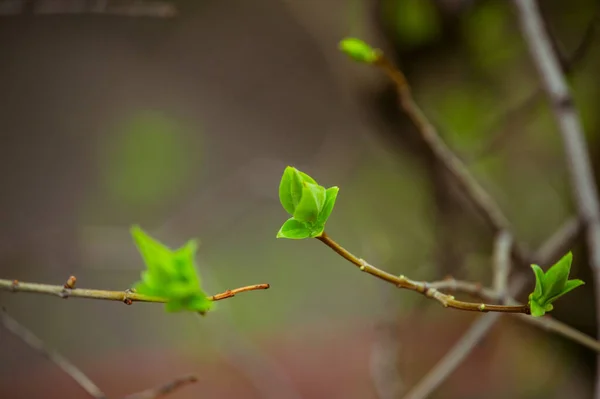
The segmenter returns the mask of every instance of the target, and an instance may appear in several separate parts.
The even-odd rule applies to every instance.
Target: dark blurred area
[[[398,398],[417,383],[480,315],[449,310],[412,292],[399,291],[357,270],[315,240],[276,240],[275,235],[287,216],[279,204],[277,187],[285,165],[293,165],[315,177],[321,185],[341,187],[336,207],[327,225],[328,233],[353,252],[385,270],[420,280],[438,280],[448,276],[491,284],[493,236],[425,146],[415,128],[399,110],[394,88],[376,69],[354,63],[338,51],[338,41],[347,35],[360,37],[385,51],[406,72],[416,99],[442,136],[509,216],[517,240],[534,250],[575,212],[560,139],[545,96],[532,97],[539,83],[522,38],[511,2],[500,0],[199,0],[178,1],[0,0],[0,278],[61,285],[73,273],[81,287],[124,291],[145,267],[130,237],[129,227],[136,223],[173,248],[196,236],[201,241],[197,263],[207,292],[214,293],[253,283],[271,283],[269,291],[248,293],[221,302],[202,321],[190,314],[166,314],[161,305],[68,299],[0,291],[0,305],[53,348],[75,363],[111,398],[120,398],[191,372],[200,380],[168,396],[172,398]],[[585,348],[505,316],[432,397],[448,399],[591,398],[596,355]],[[547,0],[539,2],[558,51],[574,63],[567,73],[595,163],[600,156],[600,83],[600,32],[591,31],[600,3],[592,0]],[[87,398],[86,393],[49,361],[4,329],[0,329],[0,399]],[[596,332],[591,282],[558,302],[552,316],[595,337]],[[574,250],[573,276],[592,282],[583,244]]]

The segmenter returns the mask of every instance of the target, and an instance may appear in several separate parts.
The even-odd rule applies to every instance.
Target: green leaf
[[[312,222],[316,221],[318,216],[322,209],[326,198],[326,191],[324,187],[317,185],[305,182],[303,187],[301,199],[293,215],[294,219],[304,222]]]
[[[585,283],[581,280],[576,279],[572,280],[568,280],[572,262],[572,253],[570,252],[564,256],[545,273],[536,265],[531,265],[535,275],[536,281],[534,292],[529,295],[529,304],[532,316],[538,317],[554,309],[552,303],[562,296]]]
[[[339,190],[340,189],[335,186],[326,190],[325,194],[326,196],[325,202],[317,220],[317,223],[324,226],[332,212],[334,206],[336,201]]]
[[[298,239],[302,239],[311,237],[311,230],[309,226],[305,223],[297,220],[292,217],[285,222],[277,234],[277,238]]]
[[[165,305],[165,311],[174,312],[185,310],[189,311],[204,312],[210,309],[212,302],[202,290],[200,284],[200,279],[195,268],[195,255],[198,245],[197,241],[193,240],[188,241],[184,246],[174,251],[170,249],[148,235],[138,226],[134,226],[131,230],[136,245],[148,269],[141,273],[141,280],[133,285],[136,291],[141,294],[160,297],[169,300]]]
[[[545,273],[543,284],[543,298],[547,300],[548,299],[560,295],[568,279],[572,261],[572,254],[570,252],[564,256]]]
[[[551,297],[546,300],[547,303],[551,303],[555,301],[560,297],[580,286],[585,284],[582,280],[576,279],[572,280],[569,280],[564,286],[561,292],[555,296]]]
[[[345,38],[340,42],[339,47],[340,50],[356,61],[361,62],[368,63],[372,63],[376,61],[379,55],[377,51],[363,41],[359,39],[355,38]]]
[[[543,271],[538,265],[532,264],[531,267],[533,269],[535,276],[536,281],[535,284],[535,289],[533,294],[535,299],[537,299],[541,298],[543,294],[542,285],[542,284],[544,280],[544,273]]]
[[[316,181],[306,174],[289,165],[285,170],[281,179],[279,189],[279,195],[280,201],[283,207],[290,215],[294,214],[297,206],[301,200],[304,184],[305,183],[317,184]]]

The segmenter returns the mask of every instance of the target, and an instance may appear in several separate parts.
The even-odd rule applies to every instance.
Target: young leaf
[[[304,183],[301,199],[293,215],[294,219],[304,222],[314,222],[321,211],[326,198],[326,191],[324,187],[309,183]]]
[[[320,214],[319,215],[317,221],[318,224],[324,226],[332,212],[334,206],[336,201],[339,190],[339,187],[334,186],[326,190],[326,199]]]
[[[311,230],[309,226],[305,223],[297,220],[292,217],[285,222],[282,226],[277,234],[277,238],[298,239],[302,239],[311,237]]]
[[[279,190],[279,195],[280,201],[285,210],[291,215],[293,215],[297,206],[301,199],[304,183],[318,184],[311,177],[293,167],[289,166],[284,170],[280,183]]]
[[[585,283],[580,280],[568,280],[569,275],[572,262],[572,254],[569,252],[545,273],[536,265],[531,266],[536,278],[536,283],[534,291],[529,297],[529,303],[531,315],[535,317],[541,316],[554,309],[552,303],[562,296]]]
[[[212,302],[202,290],[200,286],[200,279],[196,271],[194,259],[198,243],[192,239],[181,248],[173,251],[148,235],[137,226],[134,226],[131,231],[138,249],[148,269],[141,273],[141,281],[134,285],[138,293],[165,298],[169,301],[165,305],[165,311],[172,312],[184,310],[195,311],[203,313],[210,309]]]
[[[535,282],[535,289],[533,295],[535,299],[539,299],[543,296],[543,291],[542,284],[544,280],[544,273],[543,271],[538,265],[532,264],[531,267],[533,269],[536,281]]]
[[[543,297],[547,300],[558,295],[562,292],[563,288],[567,281],[570,271],[572,260],[572,254],[570,252],[564,256],[545,273],[543,283]]]
[[[368,63],[372,63],[376,61],[378,56],[377,51],[363,41],[359,39],[355,38],[345,38],[340,42],[339,47],[340,50],[356,61],[361,62]]]
[[[560,297],[580,286],[585,284],[582,280],[578,279],[573,279],[575,280],[569,280],[564,286],[560,293],[546,300],[547,303],[551,303],[555,301]]]

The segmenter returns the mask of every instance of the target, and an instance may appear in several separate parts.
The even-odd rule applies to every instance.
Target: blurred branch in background
[[[19,338],[34,350],[39,352],[67,374],[70,377],[91,397],[95,399],[106,399],[106,395],[79,369],[59,353],[51,349],[47,348],[43,341],[14,319],[2,308],[0,315],[2,324],[6,329]]]
[[[488,129],[489,133],[485,135],[488,139],[482,144],[481,149],[469,157],[472,163],[490,154],[495,151],[518,131],[518,127],[524,125],[532,116],[536,107],[544,97],[544,89],[539,87],[517,104],[504,111],[499,117],[495,118]],[[600,12],[596,12],[587,26],[585,31],[579,44],[570,56],[566,56],[554,35],[550,35],[553,40],[553,45],[560,59],[561,68],[565,74],[570,75],[578,68],[588,53],[594,40],[598,24],[600,24]],[[549,23],[545,25],[549,27]]]
[[[141,392],[126,396],[124,399],[158,399],[162,398],[187,385],[194,383],[198,381],[197,377],[191,375],[187,375],[175,379],[171,381],[154,388],[149,389]]]
[[[84,14],[109,15],[131,17],[145,17],[168,18],[177,16],[178,12],[174,5],[168,2],[164,1],[128,0],[0,0],[0,15],[12,15],[27,14],[44,15],[67,14]]]
[[[521,29],[539,75],[544,90],[548,98],[563,141],[572,190],[579,215],[585,225],[585,233],[590,265],[595,279],[595,288],[596,328],[600,330],[600,205],[598,197],[598,191],[579,114],[564,76],[559,60],[553,50],[551,41],[545,29],[537,4],[532,0],[515,0],[514,3],[518,13]],[[600,399],[600,356],[598,356],[596,371],[596,388],[595,397]]]
[[[9,315],[4,308],[0,313],[0,321],[5,328],[24,342],[33,349],[39,352],[67,374],[71,378],[91,397],[95,399],[106,399],[107,397],[82,371],[56,351],[47,347],[43,341]],[[129,395],[124,399],[157,399],[162,398],[175,391],[187,385],[197,382],[197,377],[190,375],[180,377],[158,387],[149,389],[135,394]]]

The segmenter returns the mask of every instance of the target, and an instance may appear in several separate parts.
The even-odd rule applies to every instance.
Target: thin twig
[[[510,252],[513,240],[511,234],[506,230],[498,233],[495,240],[493,258],[494,270],[493,289],[500,298],[505,298],[506,294],[508,279],[510,272]]]
[[[364,260],[357,257],[344,249],[324,232],[316,238],[322,242],[344,258],[355,265],[362,271],[379,278],[400,288],[411,290],[420,293],[441,303],[443,306],[466,311],[487,312],[522,313],[529,314],[530,310],[528,305],[507,306],[501,305],[479,303],[467,302],[457,300],[452,296],[443,293],[436,288],[432,287],[427,283],[412,280],[402,275],[396,276],[375,267]]]
[[[540,77],[542,86],[551,104],[551,109],[558,125],[561,136],[563,140],[573,194],[579,214],[586,226],[586,238],[590,264],[597,288],[600,283],[600,202],[598,198],[598,192],[580,118],[558,60],[554,53],[547,33],[544,29],[537,4],[532,0],[514,0],[515,5],[518,12],[521,29],[532,58]],[[597,325],[600,326],[600,289],[595,290],[596,317]],[[597,368],[595,397],[600,399],[600,367]],[[600,366],[600,355],[596,362]]]
[[[464,334],[426,376],[412,389],[402,398],[407,399],[423,399],[427,397],[444,382],[451,373],[464,361],[474,348],[487,334],[500,317],[501,313],[494,313],[480,317],[470,326],[468,331]]]
[[[487,333],[499,320],[500,313],[491,313],[482,316],[470,326],[468,330],[460,339],[413,389],[407,393],[404,399],[422,399],[427,397],[432,393],[455,371]],[[536,262],[543,265],[550,263],[561,255],[578,238],[581,231],[581,224],[577,218],[573,218],[568,221],[541,245],[534,255]],[[523,320],[545,329],[555,332],[596,351],[600,351],[600,343],[574,329],[547,316],[543,318],[535,318],[524,315],[517,315]],[[520,274],[515,277],[511,283],[508,292],[512,296],[518,295],[526,286],[528,279],[526,274]],[[489,293],[496,295],[492,290],[488,291],[482,290],[479,295],[485,295]],[[551,327],[546,326],[551,323]]]
[[[23,13],[29,15],[56,15],[60,14],[73,15],[89,14],[96,15],[109,15],[131,17],[141,17],[168,18],[177,16],[178,12],[176,7],[172,4],[168,2],[155,0],[151,1],[109,1],[103,0],[90,3],[89,0],[72,1],[38,0],[28,0],[20,2],[14,1],[4,5],[0,0],[0,15],[17,15]]]
[[[46,347],[42,340],[37,337],[29,330],[14,319],[3,309],[0,311],[0,319],[4,327],[16,336],[23,340],[29,346],[33,349],[39,352],[55,364],[77,383],[89,396],[95,399],[106,399],[106,395],[79,369],[59,353],[52,349]]]
[[[198,381],[197,377],[193,375],[187,375],[175,379],[171,381],[154,388],[149,389],[141,392],[126,396],[124,399],[158,399],[162,398],[179,389],[185,386],[189,385]]]
[[[111,291],[91,289],[73,288],[66,288],[65,286],[23,282],[15,280],[8,280],[0,279],[0,290],[10,291],[15,293],[23,292],[50,295],[62,298],[82,298],[102,300],[110,300],[123,302],[129,305],[135,302],[167,303],[168,299],[140,294],[134,292],[129,290],[125,291]],[[257,284],[255,285],[245,286],[223,292],[209,297],[210,300],[217,301],[233,297],[237,294],[250,291],[263,290],[270,288],[269,284]]]

